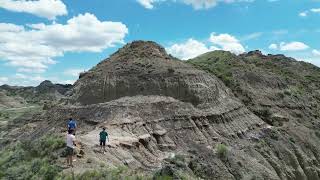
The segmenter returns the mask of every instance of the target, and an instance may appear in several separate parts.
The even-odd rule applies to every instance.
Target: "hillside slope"
[[[188,61],[189,64],[218,76],[248,108],[251,111],[280,133],[275,144],[269,144],[273,148],[269,152],[262,149],[260,152],[264,152],[268,154],[268,160],[277,171],[280,178],[289,179],[319,179],[319,146],[318,142],[320,137],[319,129],[320,125],[320,68],[308,63],[300,62],[282,55],[264,55],[259,51],[254,51],[237,56],[229,52],[221,51],[216,51],[207,53]],[[296,170],[292,171],[292,159],[288,158],[288,154],[296,154],[297,164],[304,171],[299,176]],[[289,139],[284,142],[281,139],[286,137]],[[290,152],[291,147],[295,150]]]
[[[60,134],[64,137],[66,121],[70,116],[78,121],[77,138],[80,142],[81,152],[74,168],[77,175],[88,169],[99,169],[101,164],[112,166],[126,166],[137,172],[157,172],[155,177],[168,176],[178,179],[192,179],[196,178],[225,180],[230,179],[280,179],[313,180],[320,179],[320,145],[318,128],[319,122],[319,100],[317,94],[319,90],[319,69],[311,65],[297,62],[283,56],[265,56],[258,52],[252,52],[238,56],[227,52],[217,51],[205,54],[187,62],[176,59],[166,53],[164,48],[153,42],[147,41],[135,41],[128,44],[81,76],[64,102],[34,117],[32,122],[20,133],[12,134],[13,138],[22,141],[38,139],[49,134]],[[111,137],[106,154],[100,153],[97,136],[102,127],[106,127]],[[63,171],[68,173],[70,169]]]

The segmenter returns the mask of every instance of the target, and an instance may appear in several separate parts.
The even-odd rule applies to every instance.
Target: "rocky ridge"
[[[45,104],[43,103],[48,102],[52,103],[58,101],[66,96],[67,92],[72,88],[72,85],[53,84],[51,81],[45,80],[35,87],[24,87],[4,85],[0,86],[0,107],[5,108],[18,108],[26,106],[28,106],[28,104]]]

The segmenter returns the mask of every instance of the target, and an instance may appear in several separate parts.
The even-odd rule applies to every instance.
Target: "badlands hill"
[[[66,119],[70,117],[77,119],[79,126],[77,137],[81,143],[81,152],[73,172],[80,174],[87,170],[98,169],[103,164],[110,166],[127,166],[131,171],[149,174],[157,173],[153,177],[166,177],[194,179],[284,179],[309,180],[320,179],[320,154],[319,109],[320,105],[319,94],[319,84],[320,71],[317,67],[279,55],[262,55],[258,50],[237,56],[229,52],[219,51],[210,52],[188,61],[182,61],[167,54],[164,48],[153,42],[145,41],[135,41],[125,46],[87,72],[81,74],[79,79],[58,105],[32,117],[32,121],[20,126],[24,131],[9,137],[22,141],[38,139],[53,134],[61,134],[65,133]],[[110,141],[106,154],[99,153],[97,135],[102,127],[106,127],[110,135]],[[68,168],[62,172],[69,172]],[[60,164],[57,160],[51,161]]]

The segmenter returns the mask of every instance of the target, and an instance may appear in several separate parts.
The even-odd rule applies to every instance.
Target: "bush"
[[[218,157],[222,158],[226,158],[227,156],[228,150],[226,145],[222,144],[218,144],[216,147],[216,151],[218,155]]]
[[[58,152],[55,152],[65,146],[64,141],[60,137],[54,136],[47,136],[38,140],[32,141],[19,142],[15,145],[11,145],[0,152],[0,178],[9,179],[41,179],[48,180],[53,179],[60,173],[62,169],[55,164],[55,158],[54,154]]]
[[[133,173],[129,171],[127,167],[119,167],[115,168],[105,168],[88,170],[80,174],[74,175],[74,179],[70,174],[61,174],[58,178],[58,179],[65,180],[70,180],[75,179],[80,180],[102,180],[106,179],[115,180],[121,179],[130,180],[139,180],[150,179],[150,178],[142,176],[135,174],[130,174]]]

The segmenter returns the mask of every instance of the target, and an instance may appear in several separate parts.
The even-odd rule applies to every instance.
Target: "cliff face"
[[[217,78],[180,61],[166,54],[162,47],[152,42],[147,42],[137,41],[123,47],[109,58],[103,61],[82,76],[75,84],[73,95],[73,101],[84,105],[105,102],[127,96],[144,95],[156,95],[169,96],[184,102],[189,102],[196,106],[209,104],[214,103],[220,104],[225,102],[224,98],[233,99],[232,95]]]
[[[260,65],[267,57],[257,52],[253,52],[239,56],[224,52],[216,52],[203,55],[187,63],[167,55],[162,47],[152,42],[136,41],[125,46],[95,67],[80,76],[73,88],[66,106],[62,105],[49,110],[45,114],[33,118],[38,127],[27,131],[17,137],[34,139],[46,134],[64,132],[67,118],[72,117],[77,120],[80,128],[77,132],[77,137],[81,142],[84,155],[76,163],[76,169],[92,168],[92,164],[85,163],[88,157],[98,162],[107,162],[111,165],[128,165],[131,169],[158,170],[160,174],[178,177],[180,172],[207,179],[320,179],[320,146],[317,127],[320,118],[314,115],[319,105],[308,105],[308,102],[319,103],[317,99],[310,94],[299,97],[286,95],[285,90],[293,85],[300,86],[301,80],[285,79],[274,71],[270,71]],[[110,143],[106,154],[102,155],[98,150],[98,141],[97,136],[102,126],[106,127],[110,135]],[[286,66],[274,60],[269,66],[276,67],[280,74]],[[315,83],[305,85],[316,91],[319,87],[317,81],[312,78]],[[300,69],[311,68],[318,74],[318,69],[309,65]],[[283,100],[275,95],[283,91]],[[313,98],[308,101],[301,101],[307,97]]]

